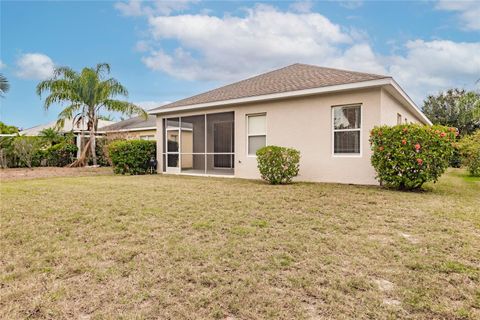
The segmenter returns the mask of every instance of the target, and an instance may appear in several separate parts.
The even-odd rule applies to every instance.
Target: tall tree
[[[6,77],[2,74],[0,74],[0,95],[2,98],[7,91],[8,93],[8,91],[10,87],[9,83]]]
[[[459,129],[460,134],[468,134],[480,127],[480,119],[477,113],[480,103],[480,97],[479,93],[473,91],[467,92],[462,89],[450,89],[437,95],[430,95],[424,100],[423,111],[428,118],[435,124],[438,124],[455,127]]]
[[[52,78],[41,82],[37,86],[37,94],[40,96],[48,90],[49,94],[45,99],[44,107],[48,110],[51,105],[56,103],[65,104],[69,104],[59,113],[57,125],[62,127],[65,121],[72,121],[75,125],[80,124],[82,140],[83,140],[85,128],[89,133],[89,140],[82,149],[81,155],[71,166],[82,166],[86,165],[88,152],[90,152],[94,166],[97,162],[95,147],[95,142],[98,120],[101,115],[101,111],[118,112],[129,115],[138,114],[146,118],[147,114],[143,109],[136,105],[126,101],[116,100],[115,97],[119,96],[128,97],[128,90],[114,78],[105,78],[110,72],[110,64],[103,63],[91,68],[86,67],[79,73],[67,67],[62,67],[56,68]]]

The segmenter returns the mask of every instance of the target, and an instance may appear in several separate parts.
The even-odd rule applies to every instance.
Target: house
[[[169,173],[231,176],[242,178],[260,178],[255,153],[260,148],[267,145],[275,145],[295,148],[301,152],[300,168],[298,180],[307,181],[361,184],[377,184],[374,170],[370,162],[369,132],[376,125],[394,125],[406,122],[432,124],[392,77],[299,64],[289,66],[234,83],[153,109],[149,113],[157,117],[157,130],[160,137],[157,141],[159,172]],[[188,134],[182,133],[188,128]]]
[[[84,131],[84,137],[86,140],[89,136],[89,132],[85,130],[87,130],[87,123],[78,122],[74,124],[72,119],[66,119],[62,127],[58,128],[56,120],[52,122],[45,124],[39,125],[20,131],[18,135],[29,136],[39,136],[40,132],[46,129],[58,129],[59,133],[63,134],[71,132],[74,134],[77,147],[78,147],[77,156],[79,158],[81,151],[81,132]],[[97,123],[97,129],[105,126],[114,124],[116,122],[105,120],[99,119]],[[98,129],[95,133],[100,136],[104,134],[104,130]]]
[[[99,129],[105,132],[107,136],[116,136],[128,139],[156,140],[156,116],[150,114],[147,119],[140,117],[135,117],[114,123],[115,124],[108,125]]]

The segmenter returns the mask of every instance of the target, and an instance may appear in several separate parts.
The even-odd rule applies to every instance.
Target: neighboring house
[[[71,132],[75,135],[76,143],[78,148],[77,157],[80,155],[81,149],[80,151],[81,141],[80,137],[82,129],[83,130],[87,130],[87,124],[79,122],[74,125],[72,120],[65,120],[63,127],[59,128],[57,126],[57,122],[55,121],[46,124],[40,125],[23,130],[19,132],[19,135],[30,136],[38,136],[42,130],[51,128],[58,128],[59,133],[65,134]],[[114,121],[101,120],[99,119],[97,124],[97,128],[99,128],[109,125],[114,124]],[[102,136],[105,132],[100,129],[95,133]],[[89,137],[89,131],[84,131],[84,137],[85,139]]]
[[[260,148],[267,145],[275,145],[295,148],[301,152],[300,169],[298,180],[309,181],[363,184],[377,184],[374,170],[370,162],[369,132],[375,125],[393,125],[406,122],[432,124],[429,120],[391,77],[299,64],[290,66],[257,76],[151,110],[150,114],[157,116],[157,129],[160,137],[157,141],[160,172],[171,173],[232,176],[243,178],[260,178],[255,153]],[[186,138],[183,131],[186,127],[190,131]]]
[[[150,114],[147,119],[140,117],[136,117],[128,119],[100,128],[100,130],[105,131],[107,136],[118,136],[127,139],[133,139],[156,140],[156,117]]]

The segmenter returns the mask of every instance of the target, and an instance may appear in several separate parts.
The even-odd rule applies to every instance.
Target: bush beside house
[[[256,152],[258,165],[259,170],[262,178],[271,184],[286,184],[291,183],[293,178],[298,175],[299,170],[300,152],[294,149],[276,146],[267,146],[260,149]]]
[[[118,140],[109,144],[108,149],[108,153],[115,173],[120,174],[132,174],[130,175],[144,174],[148,173],[149,163],[150,159],[156,157],[156,141],[138,140]]]
[[[458,146],[463,159],[463,163],[467,168],[471,176],[480,176],[480,130],[478,130],[470,135],[465,136],[459,141]]]
[[[425,126],[413,124],[408,125],[386,126],[375,127],[371,132],[370,140],[371,146],[373,152],[371,162],[377,173],[377,177],[384,186],[405,190],[418,189],[425,183],[429,181],[436,181],[447,168],[454,151],[453,145],[456,137],[458,134],[456,129],[443,126]]]

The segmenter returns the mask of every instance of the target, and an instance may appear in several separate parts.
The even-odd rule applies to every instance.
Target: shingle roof
[[[303,64],[294,64],[289,66],[256,76],[181,100],[150,110],[154,112],[160,110],[175,107],[192,105],[204,103],[256,96],[315,88],[366,81],[388,78],[388,76],[357,72],[316,66]]]
[[[101,128],[98,130],[105,131],[120,131],[118,130],[126,131],[134,129],[137,129],[156,127],[156,117],[152,115],[149,115],[147,121],[142,117],[135,117],[118,122]]]

